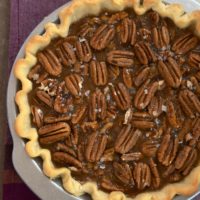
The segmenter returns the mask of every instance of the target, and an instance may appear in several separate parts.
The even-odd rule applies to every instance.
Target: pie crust
[[[14,70],[16,78],[20,80],[22,84],[22,90],[18,91],[16,95],[16,102],[19,108],[19,114],[16,119],[15,126],[16,132],[21,138],[25,138],[29,140],[25,146],[26,150],[30,157],[42,157],[43,161],[43,170],[45,174],[52,179],[61,177],[62,179],[64,189],[75,196],[79,196],[85,193],[90,194],[94,200],[123,200],[128,199],[141,200],[171,200],[176,194],[183,195],[190,195],[196,191],[200,182],[200,165],[193,169],[189,175],[180,182],[166,185],[164,188],[158,191],[141,193],[134,198],[128,198],[123,192],[112,192],[109,194],[99,190],[95,182],[87,182],[82,185],[72,177],[69,169],[65,168],[55,168],[51,160],[51,155],[49,150],[43,149],[40,146],[38,140],[38,135],[36,129],[31,126],[31,120],[30,116],[31,110],[28,101],[28,94],[32,89],[32,84],[30,80],[28,80],[27,76],[30,70],[37,62],[36,55],[37,52],[49,45],[52,39],[58,37],[67,37],[70,24],[89,14],[93,14],[97,15],[102,9],[106,9],[114,11],[120,11],[128,7],[132,7],[136,13],[136,14],[141,15],[150,9],[156,11],[163,17],[170,17],[179,28],[185,28],[191,25],[194,29],[194,33],[200,38],[200,11],[195,11],[191,13],[185,13],[183,7],[179,4],[172,4],[166,5],[160,0],[143,0],[142,5],[140,0],[73,0],[68,7],[59,12],[60,24],[48,23],[45,26],[45,34],[33,36],[27,43],[25,49],[25,58],[17,60]]]

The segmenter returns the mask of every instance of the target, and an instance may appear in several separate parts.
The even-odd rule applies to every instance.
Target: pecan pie
[[[91,194],[94,199],[125,199],[124,194],[130,198],[141,199],[171,199],[177,194],[188,195],[195,191],[200,183],[199,167],[200,155],[200,49],[200,16],[199,12],[186,14],[178,4],[167,5],[158,0],[131,1],[121,0],[96,1],[76,0],[60,14],[60,25],[49,24],[44,35],[33,37],[27,46],[25,59],[19,60],[16,65],[15,72],[17,78],[21,80],[23,89],[17,93],[16,99],[20,112],[16,121],[16,130],[19,135],[30,140],[26,146],[27,151],[31,157],[41,156],[44,160],[44,173],[52,178],[62,177],[64,189],[75,195],[80,195],[86,192]]]

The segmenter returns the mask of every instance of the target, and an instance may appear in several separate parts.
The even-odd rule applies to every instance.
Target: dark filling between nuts
[[[91,180],[97,182],[99,187],[107,191],[122,191],[133,196],[143,191],[160,189],[168,183],[181,181],[198,164],[200,145],[200,84],[200,42],[189,30],[181,30],[176,27],[171,20],[162,18],[155,12],[151,11],[142,16],[138,16],[128,9],[122,12],[112,13],[103,11],[98,17],[89,16],[71,25],[69,35],[65,38],[56,39],[46,48],[37,54],[38,62],[31,70],[28,76],[33,82],[33,89],[29,95],[29,101],[31,106],[33,126],[37,127],[41,147],[49,149],[52,155],[52,160],[57,167],[70,167],[73,177],[83,183]]]

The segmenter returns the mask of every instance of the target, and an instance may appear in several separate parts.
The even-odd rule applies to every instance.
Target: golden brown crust
[[[144,0],[141,6],[139,0],[73,0],[69,6],[61,11],[59,15],[60,21],[61,23],[58,25],[51,23],[46,24],[45,29],[45,33],[41,36],[38,35],[31,38],[26,45],[25,52],[25,58],[18,60],[15,66],[15,76],[22,82],[22,89],[16,95],[16,101],[20,112],[16,119],[15,126],[16,132],[20,137],[30,139],[26,144],[26,150],[30,157],[37,157],[39,156],[43,158],[43,170],[45,174],[52,179],[59,177],[61,177],[63,182],[63,187],[70,193],[76,196],[79,196],[85,193],[89,193],[94,200],[100,200],[104,199],[115,200],[129,199],[121,192],[113,192],[109,194],[98,190],[96,183],[88,182],[82,185],[71,177],[70,170],[66,168],[55,168],[51,160],[51,156],[49,150],[41,149],[38,142],[38,135],[36,129],[31,127],[30,112],[30,108],[27,95],[32,89],[32,83],[27,78],[28,73],[32,67],[36,64],[36,53],[48,45],[52,39],[59,36],[63,37],[67,36],[70,24],[85,16],[87,14],[97,14],[104,8],[117,11],[122,10],[126,7],[132,7],[139,16],[151,8],[156,11],[162,16],[171,18],[179,28],[183,28],[187,27],[193,23],[195,33],[200,37],[200,11],[196,11],[192,13],[185,14],[181,5],[177,4],[166,5],[160,0]],[[198,166],[181,182],[173,184],[169,184],[161,190],[154,192],[143,193],[138,195],[133,199],[137,200],[171,200],[176,194],[185,195],[190,195],[196,191],[200,182],[200,166]]]

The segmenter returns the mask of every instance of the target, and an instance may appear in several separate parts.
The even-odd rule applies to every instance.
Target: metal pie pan
[[[41,166],[42,166],[42,158],[31,159],[25,151],[25,141],[18,137],[16,133],[14,128],[14,124],[16,117],[18,113],[17,107],[15,103],[15,95],[17,91],[17,86],[18,82],[14,76],[13,69],[12,69],[9,80],[7,91],[7,108],[8,120],[11,133],[13,141],[13,146],[12,159],[15,169],[18,174],[30,189],[40,198],[46,200],[46,199],[51,200],[59,199],[60,200],[87,200],[92,199],[88,195],[84,195],[80,197],[76,197],[68,193],[63,189],[61,181],[59,179],[55,180],[51,180],[43,174]],[[48,22],[56,22],[58,19],[58,13],[65,7],[69,6],[70,2],[69,2],[56,10],[46,17],[44,19],[31,33],[21,48],[15,60],[14,65],[17,59],[24,58],[24,49],[25,45],[31,36],[38,34],[44,33],[44,25]],[[186,12],[190,12],[199,8],[200,10],[200,3],[194,0],[166,0],[167,3],[181,3],[185,7]],[[177,200],[184,200],[188,199],[192,200],[196,195],[200,194],[200,186],[199,188],[199,192],[192,196],[188,197],[178,196],[173,199]]]

